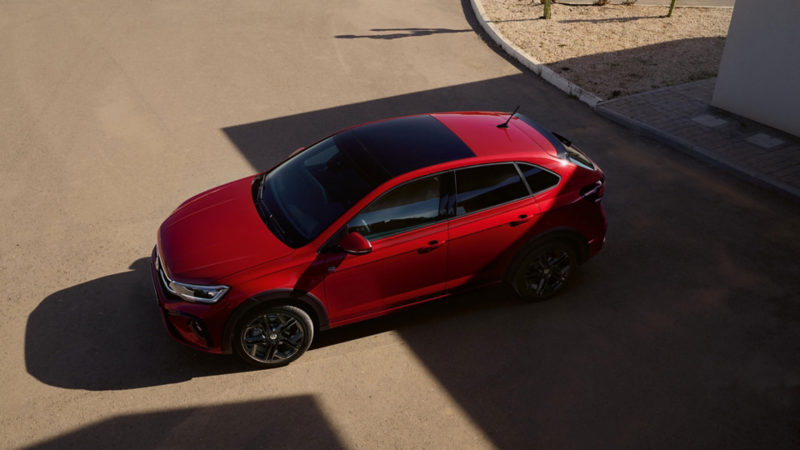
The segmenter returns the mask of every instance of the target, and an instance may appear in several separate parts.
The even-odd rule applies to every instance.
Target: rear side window
[[[518,166],[533,194],[544,191],[558,184],[560,179],[558,176],[541,168],[528,164],[518,163]]]
[[[382,196],[368,206],[350,221],[348,225],[348,232],[358,232],[368,239],[375,239],[402,232],[427,225],[440,220],[440,196],[443,180],[441,175],[436,175],[409,182],[395,188]]]
[[[463,169],[456,171],[457,201],[456,215],[463,215],[512,201],[530,195],[513,164],[497,164]]]

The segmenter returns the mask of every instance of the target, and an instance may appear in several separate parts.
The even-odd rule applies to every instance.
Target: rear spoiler
[[[566,146],[571,146],[571,141],[557,134],[552,133],[531,119],[518,112],[515,116],[534,129],[544,137],[552,144],[556,151],[558,158],[566,159]]]

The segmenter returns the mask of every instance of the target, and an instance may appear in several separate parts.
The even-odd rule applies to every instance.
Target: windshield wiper
[[[257,209],[262,218],[271,222],[280,234],[279,238],[286,243],[288,243],[286,233],[280,225],[278,221],[265,205],[261,202],[261,198],[263,187],[263,183],[259,189],[259,196],[258,200],[256,204]]]
[[[266,183],[266,179],[269,174],[264,173],[259,185],[257,196],[255,203],[259,214],[265,222],[268,228],[277,230],[276,236],[287,245],[292,246],[294,245],[294,241],[287,234],[280,224],[278,220],[269,210],[264,201],[262,201]],[[270,222],[274,226],[270,227]]]
[[[267,174],[264,174],[260,182],[258,190],[257,200],[260,202],[263,196],[263,193],[266,181]]]
[[[285,235],[286,233],[281,227],[277,220],[272,214],[269,214],[268,218],[275,226],[284,238],[285,240]]]

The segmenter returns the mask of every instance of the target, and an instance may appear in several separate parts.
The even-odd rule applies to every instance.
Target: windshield
[[[335,137],[322,141],[285,162],[266,176],[256,200],[269,229],[288,245],[295,248],[305,245],[316,237],[351,207],[376,187],[362,173],[362,169],[337,145]]]

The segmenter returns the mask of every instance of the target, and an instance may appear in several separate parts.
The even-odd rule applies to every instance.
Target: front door
[[[446,215],[439,201],[446,183],[452,182],[452,174],[440,174],[411,181],[394,188],[379,198],[354,217],[348,224],[348,232],[359,232],[372,243],[372,251],[364,255],[349,255],[342,253],[333,253],[326,256],[325,295],[330,317],[332,323],[345,321],[400,306],[434,294],[444,289],[446,277],[447,253],[447,230]]]

